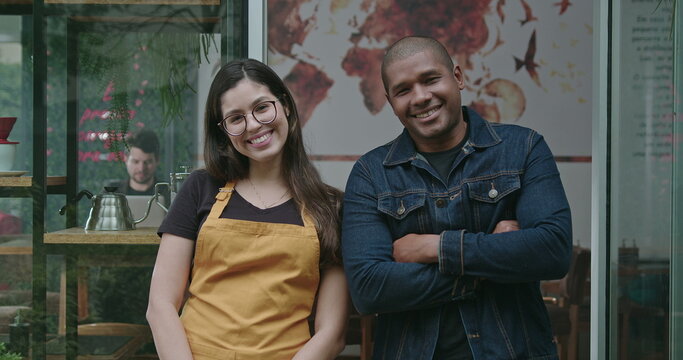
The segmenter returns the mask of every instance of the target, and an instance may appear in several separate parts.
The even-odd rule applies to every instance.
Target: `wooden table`
[[[49,244],[102,244],[117,245],[121,244],[140,245],[158,245],[160,240],[156,232],[158,228],[152,227],[144,227],[133,230],[121,231],[86,230],[82,228],[78,227],[58,231],[45,234],[44,239],[44,243]]]
[[[77,336],[78,320],[88,317],[88,293],[87,278],[84,271],[79,272],[79,268],[86,268],[92,266],[149,266],[153,265],[160,240],[156,232],[157,227],[144,227],[133,230],[123,231],[103,231],[87,230],[77,227],[44,234],[44,241],[48,254],[61,254],[65,256],[65,262],[60,283],[60,312],[58,328],[58,334]]]

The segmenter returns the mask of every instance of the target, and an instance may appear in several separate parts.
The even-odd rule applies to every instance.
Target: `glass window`
[[[611,316],[616,342],[611,344],[611,358],[626,359],[669,358],[669,346],[671,285],[671,273],[673,225],[681,219],[675,216],[672,195],[679,181],[674,175],[674,167],[681,159],[673,157],[679,146],[674,129],[674,85],[673,80],[674,56],[672,3],[664,1],[647,2],[621,2],[615,9],[614,60],[612,64],[613,114],[611,125],[611,218],[610,235],[612,269],[610,277],[615,285],[610,296]]]
[[[13,166],[0,169],[0,342],[17,352],[19,342],[11,340],[15,321],[31,324],[34,358],[43,358],[42,351],[71,358],[77,345],[79,354],[112,353],[126,347],[130,339],[98,337],[87,324],[123,323],[132,326],[144,326],[150,278],[158,241],[156,229],[166,212],[154,204],[148,218],[139,224],[135,234],[120,231],[116,236],[107,238],[102,231],[83,231],[95,203],[83,189],[98,197],[106,185],[117,183],[116,191],[128,197],[135,220],[141,219],[157,183],[165,183],[202,165],[204,103],[212,77],[226,57],[226,34],[235,39],[244,34],[226,31],[226,0],[153,1],[85,1],[52,0],[34,4],[29,0],[17,0],[0,5],[0,116],[17,118],[10,135],[0,143],[18,142]],[[169,206],[175,191],[167,184],[159,189],[162,205]],[[137,354],[156,354],[149,337],[135,347]],[[32,13],[41,15],[36,32]],[[33,88],[34,74],[38,84],[45,85]],[[47,184],[37,178],[45,173]],[[240,9],[231,14],[241,19]],[[75,343],[76,326],[80,335]]]

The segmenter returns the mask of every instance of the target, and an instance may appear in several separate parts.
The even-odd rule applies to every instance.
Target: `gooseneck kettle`
[[[140,219],[134,220],[128,202],[124,194],[115,192],[117,187],[104,187],[104,189],[100,194],[94,195],[88,190],[83,190],[77,194],[73,202],[78,202],[84,195],[90,199],[92,204],[87,221],[86,220],[85,230],[135,230],[135,225],[143,221],[148,217],[151,207],[154,202],[164,210],[168,211],[166,207],[159,203],[158,198],[159,194],[158,189],[159,186],[169,186],[169,183],[157,183],[155,186],[155,194],[149,199],[145,213]],[[65,213],[66,205],[59,210],[61,216]]]

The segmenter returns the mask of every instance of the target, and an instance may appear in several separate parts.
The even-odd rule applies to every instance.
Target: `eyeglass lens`
[[[275,104],[275,101],[267,101],[258,104],[253,108],[251,113],[255,120],[262,124],[268,124],[275,120],[277,116],[277,112]],[[246,129],[246,114],[237,114],[226,117],[221,123],[227,133],[234,136],[241,135]]]

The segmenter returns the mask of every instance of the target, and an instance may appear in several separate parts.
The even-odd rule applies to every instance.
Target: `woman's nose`
[[[258,121],[257,121],[253,114],[245,114],[245,119],[247,130],[260,128],[263,125]]]

